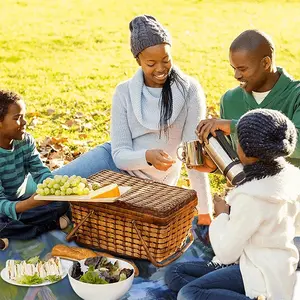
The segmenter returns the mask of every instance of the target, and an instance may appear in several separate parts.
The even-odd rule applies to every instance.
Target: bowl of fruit
[[[86,300],[93,300],[97,298],[101,295],[101,299],[110,300],[116,300],[125,295],[132,285],[134,277],[134,267],[127,262],[120,259],[110,258],[102,256],[97,256],[74,262],[70,268],[68,274],[68,276],[71,286],[76,294],[80,297]]]
[[[116,184],[111,184],[103,186],[96,182],[88,182],[88,180],[79,176],[74,175],[70,177],[66,175],[55,175],[54,178],[47,178],[41,183],[37,185],[37,189],[35,199],[40,200],[69,201],[82,201],[105,202],[113,202],[120,196],[126,192],[131,188],[127,186],[119,186]]]

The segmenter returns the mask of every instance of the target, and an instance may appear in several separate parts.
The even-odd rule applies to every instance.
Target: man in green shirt
[[[275,47],[270,37],[260,31],[254,30],[247,30],[240,34],[231,44],[229,55],[230,63],[234,71],[234,76],[240,82],[239,86],[226,92],[221,99],[220,108],[220,119],[214,118],[201,121],[197,128],[199,138],[202,143],[208,143],[207,138],[210,133],[215,136],[215,130],[222,130],[226,135],[230,135],[233,147],[236,148],[237,137],[236,130],[236,125],[240,117],[245,113],[250,110],[258,108],[264,108],[278,110],[287,116],[295,125],[298,131],[298,141],[294,153],[286,159],[295,166],[300,167],[300,81],[296,81],[282,68],[276,67],[275,60]],[[212,172],[217,168],[210,159],[206,158],[203,166],[195,168],[203,172],[207,172],[208,166]],[[300,237],[296,237],[295,243],[300,253]],[[300,267],[300,261],[298,266]]]
[[[250,110],[258,108],[267,108],[281,111],[284,114],[293,122],[298,130],[298,142],[295,152],[287,159],[294,165],[300,167],[300,140],[299,136],[300,122],[300,81],[296,81],[282,68],[276,67],[275,60],[275,52],[274,45],[270,37],[260,31],[254,30],[247,30],[239,35],[231,44],[229,56],[230,63],[234,71],[234,75],[241,85],[226,92],[221,99],[221,119],[209,119],[201,121],[197,127],[200,141],[207,142],[207,137],[209,133],[215,134],[216,129],[222,130],[226,135],[230,135],[234,149],[235,148],[237,139],[236,132],[236,125],[239,118],[245,113]]]

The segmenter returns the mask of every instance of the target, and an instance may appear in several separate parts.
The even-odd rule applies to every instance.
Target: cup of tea
[[[199,140],[194,140],[192,141],[184,142],[182,145],[177,148],[177,155],[178,159],[185,163],[188,166],[202,166],[203,164],[202,151],[202,146]],[[184,156],[182,156],[179,152],[180,148],[184,154]]]

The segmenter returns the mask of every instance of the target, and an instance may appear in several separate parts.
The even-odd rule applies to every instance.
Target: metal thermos
[[[204,149],[217,166],[224,176],[230,181],[232,185],[236,185],[240,183],[245,179],[245,175],[243,170],[243,166],[240,162],[236,153],[231,146],[228,140],[224,135],[222,131],[218,130],[216,132],[216,137],[210,134],[208,137],[208,142],[210,143],[204,145]]]

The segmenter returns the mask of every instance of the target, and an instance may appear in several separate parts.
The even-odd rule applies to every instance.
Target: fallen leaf
[[[64,160],[62,159],[53,159],[49,160],[49,167],[51,170],[62,167],[64,164]]]
[[[85,139],[89,136],[88,135],[84,133],[80,133],[82,134],[79,134],[79,138],[81,139]]]
[[[83,120],[78,119],[74,119],[74,123],[77,125],[81,125],[82,121]]]
[[[75,116],[73,117],[76,118],[81,118],[85,115],[81,112],[76,112]]]
[[[85,129],[91,130],[93,127],[92,123],[86,123],[81,126]]]
[[[55,109],[51,108],[47,109],[47,114],[50,115],[51,115],[55,113]]]
[[[36,127],[36,126],[39,122],[39,120],[35,117],[33,117],[33,118],[29,124],[28,123],[28,128],[32,129]]]
[[[71,127],[75,124],[75,121],[73,120],[67,120],[65,123],[66,126]]]

